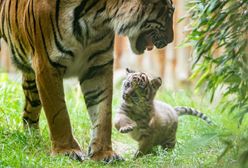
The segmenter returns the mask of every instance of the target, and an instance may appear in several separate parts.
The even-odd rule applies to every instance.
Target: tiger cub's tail
[[[190,115],[195,116],[201,118],[201,119],[206,121],[207,123],[211,125],[212,124],[212,120],[211,122],[210,119],[204,114],[194,109],[187,107],[175,107],[175,110],[179,116],[184,115]]]

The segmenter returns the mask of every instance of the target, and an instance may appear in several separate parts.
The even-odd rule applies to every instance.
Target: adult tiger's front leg
[[[80,82],[81,88],[85,98],[85,100],[88,110],[92,124],[91,142],[89,148],[89,157],[94,160],[102,160],[106,162],[111,162],[115,160],[121,160],[123,159],[112,150],[111,136],[112,126],[112,98],[113,86],[112,82],[113,76],[113,59],[112,59],[100,65],[94,66],[89,69],[87,74],[80,78]]]
[[[85,159],[84,153],[82,152],[78,143],[75,139],[72,134],[72,130],[65,102],[64,96],[62,72],[61,69],[53,67],[49,62],[47,58],[40,55],[35,55],[33,58],[33,66],[35,70],[37,86],[39,91],[40,98],[48,121],[52,143],[52,153],[53,155],[61,153],[69,156],[74,159],[80,160],[81,161]]]

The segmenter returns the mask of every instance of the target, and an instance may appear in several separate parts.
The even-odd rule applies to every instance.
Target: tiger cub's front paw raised
[[[126,125],[128,126],[121,127],[119,130],[120,133],[128,133],[132,131],[133,131],[136,126],[137,125]]]

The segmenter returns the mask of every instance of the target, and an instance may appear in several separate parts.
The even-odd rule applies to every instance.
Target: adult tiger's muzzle
[[[164,32],[161,32],[157,30],[153,30],[150,34],[151,38],[151,40],[154,46],[156,46],[156,48],[160,48],[159,49],[164,47],[166,46],[173,41],[173,32],[168,33],[168,34]]]
[[[146,50],[150,51],[151,50],[156,46],[156,48],[162,48],[166,46],[173,41],[174,36],[173,33],[173,29],[171,25],[171,28],[167,29],[166,33],[164,30],[163,32],[155,29],[156,30],[152,30],[146,31],[142,33],[136,37],[131,37],[129,38],[133,52],[136,54],[142,54]]]

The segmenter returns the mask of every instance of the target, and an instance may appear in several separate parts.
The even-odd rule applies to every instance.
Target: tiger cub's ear
[[[151,83],[154,89],[155,87],[156,91],[161,85],[162,84],[162,80],[159,76],[158,78],[155,78],[151,80]]]
[[[135,73],[135,71],[128,68],[126,68],[126,73],[127,75],[131,73]]]

